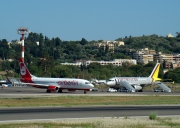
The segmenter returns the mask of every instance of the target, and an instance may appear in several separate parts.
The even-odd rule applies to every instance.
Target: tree
[[[60,38],[56,37],[55,40],[55,46],[59,46],[60,45],[62,41],[61,42]]]
[[[176,82],[179,83],[180,83],[180,68],[177,68],[173,70],[170,70],[164,74],[164,79],[171,79]]]
[[[179,38],[180,36],[180,32],[176,32],[177,35],[175,36]]]
[[[108,53],[109,49],[108,45],[106,45],[105,48],[105,53]]]
[[[88,43],[88,41],[84,38],[82,38],[82,40],[80,42],[81,45],[84,45]]]

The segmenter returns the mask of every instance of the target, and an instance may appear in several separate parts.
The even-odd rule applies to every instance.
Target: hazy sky
[[[71,40],[75,41],[84,38],[89,41],[94,40],[114,40],[118,38],[123,38],[126,36],[138,36],[156,34],[160,36],[165,36],[169,33],[172,33],[172,35],[176,36],[176,32],[180,32],[180,0],[0,0],[0,40],[5,39],[9,41],[16,39],[20,40],[20,35],[17,34],[18,27],[28,27],[29,30],[36,33],[41,33],[49,38],[58,37],[62,40]]]

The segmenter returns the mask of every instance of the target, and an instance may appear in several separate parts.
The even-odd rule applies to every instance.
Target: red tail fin
[[[25,64],[26,63],[24,63],[22,58],[19,58],[19,60],[20,72],[21,78],[26,79],[31,78],[31,75]]]
[[[6,74],[5,74],[7,82],[12,83],[8,77],[9,76],[7,76],[8,72],[6,69],[6,72],[7,74]]]

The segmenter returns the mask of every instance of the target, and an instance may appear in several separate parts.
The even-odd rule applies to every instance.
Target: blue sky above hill
[[[25,0],[0,0],[0,40],[5,39],[9,41],[16,39],[20,39],[20,35],[17,34],[17,28],[23,26],[28,27],[31,32],[41,33],[49,38],[58,37],[62,40],[74,40],[80,40],[84,38],[89,41],[94,40],[114,40],[118,38],[123,38],[126,36],[138,36],[156,34],[160,36],[165,36],[169,33],[172,33],[172,35],[176,36],[176,32],[180,32],[180,18],[179,14],[180,10],[180,0],[113,0],[33,0],[29,1]]]

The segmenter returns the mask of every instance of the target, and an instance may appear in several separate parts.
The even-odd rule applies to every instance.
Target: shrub
[[[157,114],[155,113],[151,113],[149,116],[150,121],[151,120],[155,120],[157,118]]]

